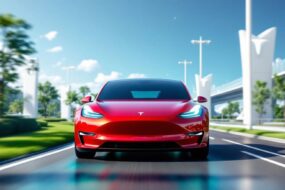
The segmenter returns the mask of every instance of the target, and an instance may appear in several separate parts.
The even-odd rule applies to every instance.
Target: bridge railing
[[[232,81],[217,87],[214,86],[211,91],[211,96],[216,96],[214,95],[220,94],[233,90],[237,89],[242,87],[242,78],[238,78],[238,79]],[[283,59],[277,58],[272,64],[272,73],[273,75],[278,74],[285,73],[285,59]]]
[[[218,95],[216,94],[221,94],[225,92],[229,91],[239,88],[243,87],[242,86],[242,78],[239,78],[235,80],[230,82],[217,87],[213,87],[211,91],[211,96]]]

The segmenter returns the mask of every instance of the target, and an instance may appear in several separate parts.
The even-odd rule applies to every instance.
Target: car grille
[[[180,148],[180,147],[177,143],[173,142],[153,142],[155,143],[141,142],[137,143],[137,142],[132,143],[124,142],[107,142],[100,146],[100,148],[113,149],[150,149],[148,150],[155,149],[171,149]]]
[[[169,122],[157,121],[124,121],[120,122],[110,122],[104,125],[97,129],[97,133],[99,134],[106,135],[130,135],[139,136],[158,135],[169,135],[180,134],[184,134],[188,131],[187,130],[178,125]]]

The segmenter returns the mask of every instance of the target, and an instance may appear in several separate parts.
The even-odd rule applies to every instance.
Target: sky
[[[70,82],[75,88],[82,85],[89,85],[96,93],[104,81],[112,79],[141,77],[158,78],[166,78],[183,80],[183,66],[177,62],[186,59],[193,62],[187,67],[188,87],[192,93],[195,86],[194,75],[199,72],[199,50],[197,45],[190,44],[192,39],[197,39],[201,36],[212,41],[209,45],[203,46],[203,76],[213,73],[213,83],[217,86],[241,77],[241,64],[238,31],[245,28],[245,0],[71,0],[0,0],[0,14],[11,13],[29,22],[34,27],[28,33],[36,45],[37,53],[33,56],[39,58],[40,68],[40,83],[49,80],[58,86]],[[258,34],[268,28],[273,26],[277,27],[277,38],[274,58],[285,59],[285,0],[253,0],[253,34]],[[71,69],[68,75],[67,68]]]

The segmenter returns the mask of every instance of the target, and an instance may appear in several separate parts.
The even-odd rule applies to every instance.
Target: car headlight
[[[83,106],[81,114],[83,117],[90,118],[99,119],[103,117],[103,115],[99,113],[95,112],[87,105],[86,105],[84,106]]]
[[[181,113],[179,116],[186,119],[199,117],[202,116],[203,110],[201,106],[200,105],[196,105],[192,107],[189,111]]]

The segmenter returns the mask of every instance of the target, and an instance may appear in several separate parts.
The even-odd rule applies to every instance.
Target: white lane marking
[[[284,139],[280,139],[271,137],[261,136],[249,134],[240,132],[228,131],[217,129],[211,128],[212,131],[216,131],[224,133],[227,133],[235,135],[248,137],[252,138],[256,138],[256,139],[268,141],[278,143],[285,144],[285,140]]]
[[[210,136],[210,138],[209,136],[210,140],[215,140],[215,138]]]
[[[285,155],[283,155],[273,152],[258,148],[248,145],[243,144],[233,141],[226,139],[221,139],[224,141],[235,144],[246,147],[252,149],[256,150],[270,154],[277,156],[280,156],[285,158]]]
[[[35,156],[21,160],[17,161],[7,164],[6,164],[2,166],[0,166],[0,171],[2,171],[19,165],[29,162],[45,157],[65,151],[74,147],[74,145],[69,145],[71,146],[68,146],[64,148],[57,150],[52,151],[45,153]]]
[[[255,154],[245,151],[240,151],[242,152],[253,157],[257,158],[270,163],[277,165],[281,167],[285,168],[285,164],[278,162],[275,161],[261,156]]]

